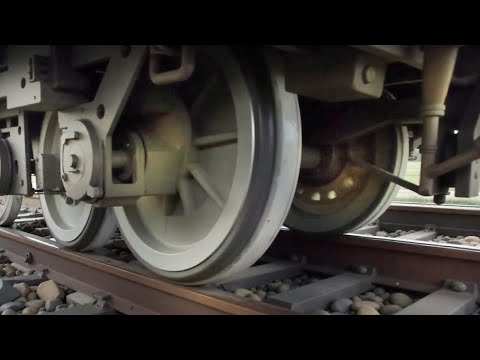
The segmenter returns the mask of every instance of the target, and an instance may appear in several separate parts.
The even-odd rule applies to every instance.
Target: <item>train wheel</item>
[[[112,209],[95,208],[90,204],[83,202],[75,202],[67,198],[63,195],[53,194],[42,194],[40,198],[42,208],[46,223],[50,230],[52,235],[60,246],[80,251],[86,251],[101,247],[109,240],[116,228],[116,220]],[[58,125],[58,120],[55,113],[47,113],[43,123],[40,138],[39,149],[39,153],[46,154],[54,154],[59,156],[60,152],[60,144],[61,130]]]
[[[348,143],[329,146],[321,149],[321,163],[316,169],[306,169],[301,171],[296,193],[286,223],[289,228],[306,232],[321,233],[331,232],[335,233],[352,231],[373,221],[385,211],[393,200],[398,190],[398,186],[388,182],[364,169],[354,165],[347,160],[349,151],[363,159],[391,172],[396,175],[402,177],[405,173],[408,160],[408,138],[406,128],[398,127],[389,127],[373,134],[352,140]]]
[[[0,226],[6,227],[11,226],[17,217],[21,207],[22,199],[22,195],[5,195],[0,197]]]
[[[190,83],[197,79],[201,84],[191,99],[184,134],[176,137],[182,140],[186,155],[181,169],[171,169],[180,172],[175,195],[141,197],[135,205],[115,208],[119,226],[131,250],[147,267],[170,280],[187,284],[203,284],[217,281],[254,264],[268,248],[278,232],[288,212],[294,193],[300,164],[301,146],[300,118],[297,97],[286,92],[281,65],[275,58],[268,57],[267,63],[262,53],[248,57],[227,48],[200,48],[197,53],[197,69]],[[172,129],[158,132],[172,134],[180,128],[179,121],[172,121]],[[158,141],[169,142],[159,134]]]

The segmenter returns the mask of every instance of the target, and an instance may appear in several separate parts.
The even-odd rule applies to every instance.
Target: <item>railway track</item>
[[[79,253],[59,248],[51,239],[13,229],[0,229],[0,246],[4,259],[23,270],[23,274],[1,278],[4,283],[15,284],[27,283],[33,286],[51,280],[89,299],[83,305],[42,314],[127,314],[140,315],[163,314],[233,314],[237,315],[338,314],[477,314],[478,285],[480,281],[480,246],[434,242],[440,233],[450,236],[476,236],[477,229],[478,210],[458,209],[453,213],[443,208],[413,207],[395,205],[374,225],[361,229],[359,233],[319,238],[282,230],[272,247],[258,264],[223,283],[200,287],[185,287],[162,280],[136,262],[124,249],[120,250],[115,244],[99,251],[88,253]],[[400,229],[408,234],[395,237],[375,236],[380,230],[392,234]],[[22,216],[17,223],[26,224],[29,216]],[[31,215],[30,221],[41,221],[40,217]],[[426,238],[419,236],[423,233],[430,233]],[[432,227],[436,218],[439,225]]]

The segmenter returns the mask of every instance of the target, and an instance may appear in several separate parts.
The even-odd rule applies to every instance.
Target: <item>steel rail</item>
[[[96,298],[122,313],[138,315],[165,314],[198,314],[202,315],[213,314],[260,315],[291,314],[291,312],[277,307],[240,298],[232,294],[215,289],[187,287],[171,283],[161,279],[147,270],[96,254],[79,253],[59,248],[54,242],[32,235],[9,229],[0,229],[0,247],[12,261],[36,270],[45,271],[48,278],[52,279],[72,289],[86,293]]]

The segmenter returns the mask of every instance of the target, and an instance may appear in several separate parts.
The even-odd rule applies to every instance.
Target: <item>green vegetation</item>
[[[401,202],[424,203],[433,204],[433,197],[424,197],[401,187],[394,201]],[[480,197],[470,198],[458,198],[454,197],[454,188],[450,189],[451,195],[447,196],[446,204],[455,205],[471,205],[475,206],[480,205]],[[413,183],[417,184],[419,183],[420,169],[420,161],[410,161],[407,166],[407,170],[406,172],[405,179]]]

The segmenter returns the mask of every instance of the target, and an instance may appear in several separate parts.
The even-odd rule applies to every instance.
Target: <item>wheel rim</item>
[[[212,87],[201,92],[191,110],[192,145],[193,151],[188,151],[184,168],[189,177],[181,176],[177,185],[179,196],[175,198],[163,196],[140,198],[136,205],[115,209],[121,230],[133,252],[151,269],[173,280],[191,283],[201,283],[227,276],[238,268],[250,266],[268,247],[283,221],[291,200],[288,193],[293,193],[295,185],[295,173],[299,165],[299,132],[297,107],[289,105],[294,108],[291,142],[296,144],[288,161],[292,163],[293,176],[288,176],[289,190],[282,198],[284,213],[271,219],[278,223],[274,231],[269,228],[270,234],[257,234],[240,248],[230,264],[206,275],[205,271],[219,262],[225,248],[231,246],[239,219],[239,214],[246,211],[246,201],[252,186],[252,179],[257,177],[255,160],[258,156],[255,106],[252,92],[239,65],[231,53],[224,49],[208,50],[208,55],[215,58],[222,72],[216,74],[215,82],[208,82]],[[165,213],[167,201],[174,202],[169,213]],[[296,105],[294,96],[283,95]],[[251,249],[256,249],[257,253],[251,254]],[[195,194],[189,198],[188,193]],[[264,194],[267,200],[269,194]]]
[[[398,191],[398,186],[387,182],[363,169],[346,162],[336,173],[330,178],[326,176],[327,180],[319,185],[311,182],[307,175],[304,179],[301,174],[292,207],[286,221],[286,225],[293,229],[310,232],[345,232],[354,230],[375,220],[386,210]],[[408,158],[408,138],[405,127],[392,127],[376,132],[375,134],[352,141],[348,146],[348,150],[377,165],[400,177],[404,175]],[[320,167],[318,171],[323,171]],[[329,167],[325,172],[329,172]]]
[[[90,204],[83,202],[69,202],[64,195],[40,194],[40,200],[46,223],[54,237],[60,245],[73,249],[86,251],[103,246],[110,238],[116,228],[116,221],[112,210],[95,208]],[[58,120],[55,113],[48,113],[42,126],[39,148],[39,153],[60,155],[60,144],[61,130],[58,125]]]
[[[5,195],[0,197],[0,226],[11,226],[14,222],[17,217],[21,207],[22,199],[22,195]]]

